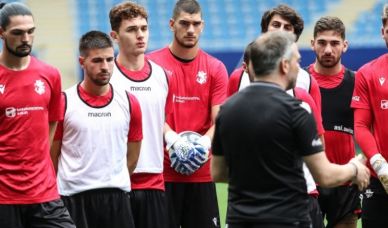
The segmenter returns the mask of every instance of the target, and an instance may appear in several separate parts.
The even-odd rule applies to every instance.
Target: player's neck
[[[0,64],[7,68],[11,70],[18,71],[26,69],[29,65],[30,61],[30,57],[29,55],[25,57],[18,57],[13,55],[9,53],[4,49],[2,53],[0,55]]]
[[[199,47],[198,43],[193,47],[192,48],[188,48],[184,47],[179,44],[174,40],[173,41],[169,46],[169,48],[173,55],[178,57],[179,58],[187,60],[191,60],[195,58],[197,55],[199,51]]]
[[[106,95],[109,91],[110,89],[110,85],[108,84],[102,86],[94,84],[93,82],[85,81],[85,80],[81,82],[81,86],[85,91],[87,93],[94,96],[102,96]]]
[[[342,70],[342,66],[341,62],[338,62],[335,66],[331,67],[325,67],[320,64],[316,61],[314,64],[314,71],[321,75],[328,75],[326,76],[337,75]]]
[[[117,57],[117,60],[120,65],[124,67],[128,70],[133,71],[139,71],[142,69],[143,69],[145,62],[145,57],[144,53],[139,55],[129,55],[131,56],[122,55],[120,52]]]

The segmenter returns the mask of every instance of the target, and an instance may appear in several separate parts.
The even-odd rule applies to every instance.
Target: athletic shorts
[[[86,191],[69,196],[61,196],[69,212],[75,223],[77,228],[124,228],[122,227],[131,228],[135,228],[132,215],[130,199],[129,193],[115,188],[106,188],[102,189],[98,189]]]
[[[3,228],[67,228],[76,228],[68,212],[61,199],[51,201],[37,204],[24,204],[0,205],[0,227]]]
[[[318,200],[316,197],[312,196],[309,195],[308,205],[309,209],[309,213],[312,223],[312,227],[315,228],[324,228],[324,225],[322,213],[320,208]]]
[[[327,224],[326,227],[330,228],[338,223],[346,216],[350,214],[354,214],[359,217],[361,213],[361,201],[360,196],[361,194],[356,185],[349,186],[342,186],[331,188],[324,188],[317,186],[319,193],[318,200],[324,219],[326,215]]]
[[[362,220],[363,228],[373,228],[388,227],[388,195],[385,191],[382,185],[378,179],[374,177],[371,177],[370,184],[363,194],[362,203]]]
[[[131,204],[135,226],[137,228],[168,228],[167,223],[168,219],[167,204],[167,199],[164,191],[160,190],[153,190],[133,190],[130,192],[131,200]]]
[[[292,224],[268,223],[262,223],[258,224],[254,223],[232,224],[227,224],[225,228],[316,228],[312,226],[310,222],[303,222],[296,224]]]
[[[178,183],[166,182],[165,184],[169,210],[169,228],[215,228],[220,227],[220,223],[215,185],[213,182],[197,183]]]

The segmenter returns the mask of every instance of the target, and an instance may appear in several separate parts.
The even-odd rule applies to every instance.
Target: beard
[[[5,46],[8,52],[17,57],[18,57],[22,58],[27,56],[31,53],[32,47],[31,45],[25,44],[19,46],[14,49],[11,48],[8,43],[6,39],[4,39]],[[21,48],[23,48],[23,50],[17,50]]]
[[[334,58],[330,61],[325,61],[322,57],[316,56],[317,60],[321,66],[322,66],[326,68],[331,68],[337,65],[340,61],[340,57],[336,58]]]
[[[174,35],[175,39],[178,44],[182,47],[187,48],[187,49],[192,48],[196,46],[198,42],[198,39],[196,39],[194,43],[190,43],[188,44],[183,41],[183,39],[179,39],[177,35],[175,33]]]

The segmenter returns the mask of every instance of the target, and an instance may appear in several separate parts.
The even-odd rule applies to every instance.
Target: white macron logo
[[[201,71],[199,71],[197,75],[197,77],[196,81],[200,84],[204,84],[207,80],[207,74],[205,72]]]
[[[0,85],[0,93],[3,94],[4,94],[5,89],[5,85],[1,84]]]
[[[385,81],[385,77],[381,76],[379,79],[380,85],[382,86],[383,85]]]

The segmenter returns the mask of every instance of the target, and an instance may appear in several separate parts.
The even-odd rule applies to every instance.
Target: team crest
[[[201,71],[199,71],[197,75],[196,81],[200,84],[202,84],[206,83],[207,79],[207,74],[205,72]]]
[[[45,86],[43,82],[44,81],[38,80],[36,80],[34,85],[35,89],[35,93],[36,91],[39,95],[43,95],[41,94],[45,93]]]
[[[5,85],[4,84],[0,84],[0,93],[3,94],[4,94],[5,89]]]

